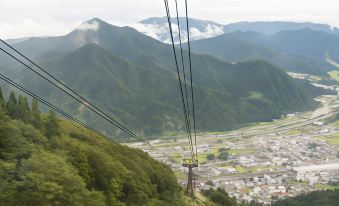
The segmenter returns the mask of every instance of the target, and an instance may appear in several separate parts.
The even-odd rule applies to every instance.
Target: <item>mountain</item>
[[[160,41],[167,43],[171,43],[167,19],[167,17],[153,17],[141,21],[136,24],[132,25],[135,29],[146,35],[150,36]],[[223,33],[223,25],[210,21],[189,18],[190,36],[191,40],[203,39],[212,37],[217,36]],[[181,32],[182,30],[182,41],[185,42],[187,41],[187,31],[186,18],[182,17],[179,17],[180,27]],[[173,33],[175,42],[178,43],[179,41],[179,36],[177,27],[178,25],[176,18],[171,18],[172,25],[173,29]]]
[[[184,126],[180,96],[171,46],[144,35],[131,28],[112,26],[98,19],[94,19],[87,22],[86,28],[92,28],[95,23],[95,30],[75,30],[64,36],[51,38],[29,40],[13,45],[25,51],[37,51],[44,43],[49,46],[36,52],[31,52],[47,70],[98,105],[125,125],[143,135],[159,135],[167,131],[182,131]],[[263,61],[258,60],[235,64],[230,64],[208,55],[200,55],[192,54],[196,106],[197,128],[200,131],[228,130],[255,121],[270,121],[282,114],[313,109],[316,105],[313,99],[315,94],[297,80],[291,78],[279,68]],[[30,72],[21,72],[16,75],[17,80],[30,89],[44,95],[47,99],[68,109],[69,112],[108,133],[118,135],[120,131],[114,130],[92,113],[85,110],[78,104],[56,90]],[[83,37],[80,45],[78,36]],[[45,54],[58,54],[53,56]]]
[[[13,44],[28,40],[30,37],[25,37],[21,38],[11,39],[6,39],[5,41],[10,44]]]
[[[191,39],[192,40],[204,39],[214,37],[226,33],[230,33],[238,31],[247,32],[247,31],[256,32],[268,35],[273,35],[282,31],[287,31],[300,30],[308,28],[316,31],[320,31],[325,32],[330,34],[339,35],[339,29],[326,24],[320,24],[308,22],[300,22],[268,21],[246,22],[240,22],[232,23],[224,25],[211,21],[189,18],[189,22]],[[167,17],[152,17],[141,21],[136,24],[130,25],[142,33],[165,43],[171,43],[167,20]],[[184,17],[179,17],[180,27],[182,34],[182,39],[185,43],[187,41],[187,37],[186,20]],[[177,20],[176,18],[172,18],[171,20],[173,24],[174,36],[175,42],[178,43],[179,39],[178,37]]]
[[[256,22],[238,22],[225,25],[224,26],[224,32],[227,33],[238,31],[244,31],[242,32],[250,31],[262,33],[268,35],[273,35],[282,31],[299,30],[307,28],[311,29],[315,31],[320,31],[338,35],[339,33],[339,29],[326,24],[319,24],[308,22],[301,23],[295,22],[273,21],[260,21]]]
[[[250,61],[248,60],[262,59],[282,68],[286,71],[290,71],[320,75],[326,75],[326,73],[335,69],[331,60],[337,61],[338,57],[337,52],[339,35],[339,30],[324,24],[285,22],[240,22],[223,26],[223,32],[212,32],[214,35],[204,35],[192,41],[194,52],[205,54],[209,54],[229,62]],[[167,21],[165,17],[162,18],[150,18],[140,22],[142,24],[152,28],[152,34],[144,32],[147,35],[166,43],[170,43]],[[202,30],[213,25],[217,28],[221,28],[221,25],[210,21],[202,21],[195,19],[190,19],[190,25],[193,29]],[[183,35],[186,39],[186,22],[184,18],[180,18]],[[177,29],[175,35],[177,40]],[[176,18],[171,21],[176,22]]]
[[[208,54],[229,62],[237,62],[258,59],[262,59],[280,67],[287,71],[293,71],[302,73],[323,74],[336,68],[334,66],[327,62],[327,56],[333,57],[337,55],[338,51],[339,36],[334,35],[324,32],[315,31],[308,29],[302,29],[304,30],[288,31],[284,31],[270,36],[255,32],[239,32],[228,33],[212,38],[194,41],[191,44],[193,53]]]
[[[57,119],[53,111],[48,114],[39,112],[38,105],[33,103],[35,109],[31,109],[28,105],[26,97],[19,96],[18,103],[13,103],[16,98],[14,94],[7,102],[6,110],[1,103],[0,110],[0,183],[2,187],[0,195],[0,205],[34,205],[38,206],[53,205],[73,205],[78,206],[141,205],[145,206],[158,205],[168,206],[173,205],[184,205],[181,196],[181,189],[170,167],[155,160],[139,149],[134,149],[111,142],[69,121],[62,119]],[[10,112],[14,107],[16,112]],[[0,102],[4,101],[1,95]]]
[[[271,42],[268,44],[282,52],[287,54],[298,55],[302,55],[308,57],[316,58],[321,60],[325,60],[327,56],[331,57],[334,61],[339,62],[339,36],[319,31],[315,31],[307,28],[302,30],[290,31],[282,31],[271,37]]]

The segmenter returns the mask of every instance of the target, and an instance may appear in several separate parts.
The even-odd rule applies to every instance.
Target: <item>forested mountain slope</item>
[[[147,68],[132,63],[116,56],[95,44],[91,44],[79,49],[60,59],[43,63],[56,75],[60,77],[66,83],[76,90],[84,94],[97,104],[117,117],[131,128],[144,135],[160,134],[164,131],[182,130],[183,126],[178,85],[175,74],[170,71]],[[263,61],[254,61],[236,65],[228,64],[206,56],[207,57],[194,57],[194,62],[201,64],[195,67],[195,76],[197,128],[202,131],[231,129],[240,124],[244,124],[255,121],[269,121],[280,116],[280,114],[311,109],[316,105],[313,99],[313,95],[309,90],[305,89],[296,81],[279,69]],[[71,113],[81,116],[93,124],[94,113],[79,110],[78,105],[63,96],[40,78],[27,73],[21,82],[27,86],[59,102],[68,108]],[[100,121],[96,123],[99,128],[107,131],[112,128],[103,127]]]
[[[328,56],[336,60],[338,52],[339,36],[330,34],[325,32],[315,31],[308,29],[302,29],[304,30],[287,31],[283,31],[270,36],[254,32],[241,32],[239,31],[225,34],[212,38],[194,41],[191,43],[192,47],[192,51],[202,54],[208,54],[229,62],[238,62],[259,59],[267,61],[287,71],[294,71],[296,72],[323,75],[327,72],[335,69],[336,68],[327,62],[326,61]]]
[[[111,114],[118,120],[133,129],[136,133],[146,136],[159,135],[167,131],[182,131],[184,126],[180,96],[172,50],[170,46],[142,34],[131,28],[113,26],[98,19],[91,19],[87,24],[97,25],[97,29],[85,30],[79,28],[64,36],[39,39],[32,39],[13,45],[37,60],[52,74]],[[208,55],[200,55],[192,54],[196,108],[197,130],[205,131],[228,130],[255,121],[271,121],[283,114],[292,112],[309,110],[315,108],[316,104],[313,98],[316,94],[296,80],[291,78],[279,68],[263,61],[253,61],[236,64],[230,64]],[[68,111],[109,134],[118,135],[119,131],[115,130],[99,121],[92,113],[82,110],[81,106],[58,92],[42,79],[24,68],[23,72],[15,72],[17,81],[53,102],[66,107]],[[16,64],[11,64],[15,68],[21,68]],[[187,61],[185,65],[188,68]]]
[[[22,96],[17,99],[12,92],[10,97],[6,103],[0,94],[0,202],[0,206],[28,205],[41,206],[64,205],[85,206],[136,205],[182,205],[181,192],[174,175],[169,167],[153,159],[140,150],[130,148],[108,141],[69,121],[57,118],[53,112],[46,114],[40,112],[37,102],[33,101],[32,108],[28,106],[27,98]]]

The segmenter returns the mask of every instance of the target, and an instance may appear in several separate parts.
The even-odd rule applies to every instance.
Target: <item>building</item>
[[[325,175],[323,174],[328,174],[323,172],[327,171],[338,170],[339,170],[339,163],[332,163],[330,164],[314,165],[295,167],[293,167],[293,171],[296,172],[296,178],[297,180],[306,181],[306,180],[312,182],[314,185],[319,178],[320,177]]]

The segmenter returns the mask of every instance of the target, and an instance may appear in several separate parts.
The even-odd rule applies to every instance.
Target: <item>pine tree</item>
[[[8,115],[14,118],[16,118],[17,114],[17,100],[14,92],[12,91],[10,94],[9,99],[6,104],[6,110]]]
[[[91,180],[89,172],[89,167],[90,167],[88,162],[87,157],[84,151],[77,147],[75,147],[71,152],[73,166],[77,169],[78,173],[83,179],[88,187],[90,186]]]
[[[30,122],[31,115],[30,113],[30,109],[28,105],[28,102],[27,97],[25,97],[21,95],[20,95],[18,99],[18,118],[22,120],[22,121],[26,123]]]
[[[50,111],[45,122],[45,135],[48,137],[57,136],[59,133],[59,125],[57,117],[54,111],[52,110],[50,110]]]
[[[39,109],[38,101],[35,99],[33,99],[32,103],[31,120],[31,121],[35,128],[39,129],[42,128],[41,111]]]

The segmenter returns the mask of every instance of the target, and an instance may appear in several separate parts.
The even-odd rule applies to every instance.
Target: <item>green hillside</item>
[[[302,30],[292,31],[283,31],[278,33],[272,37],[272,44],[281,51],[285,53],[305,56],[325,60],[327,55],[335,61],[339,62],[339,36],[337,35],[330,34],[326,32],[316,31],[307,28]]]
[[[39,50],[40,55],[32,51],[31,55],[39,59],[39,63],[51,73],[113,116],[122,123],[143,136],[157,136],[169,131],[184,131],[184,124],[179,89],[171,47],[144,35],[131,28],[125,27],[116,27],[97,19],[92,19],[87,23],[96,22],[100,25],[98,31],[90,31],[75,30],[65,36],[40,39],[34,38],[14,45],[24,51],[37,50],[38,46],[50,43],[44,50]],[[230,64],[208,55],[200,55],[192,54],[196,107],[197,131],[223,131],[235,128],[245,124],[257,121],[270,121],[286,113],[313,109],[316,105],[313,99],[315,93],[308,87],[291,78],[279,68],[263,61],[258,60],[236,64]],[[50,101],[66,108],[68,112],[80,118],[98,129],[116,137],[121,137],[121,132],[107,123],[103,122],[100,118],[51,86],[45,81],[25,69],[25,72],[17,72],[15,79],[29,89],[45,97]],[[49,55],[58,51],[58,55]],[[17,63],[12,67],[18,67]]]
[[[145,136],[158,135],[166,131],[182,131],[184,124],[177,80],[174,72],[169,69],[159,69],[135,64],[112,53],[95,44],[89,44],[58,59],[44,62],[43,65],[67,84],[113,115],[121,122],[136,130],[136,132]],[[198,56],[194,55],[193,60],[198,66],[194,67],[196,98],[197,129],[201,131],[227,130],[254,121],[270,121],[284,113],[298,111],[310,110],[316,106],[311,94],[308,90],[304,89],[280,69],[262,61],[256,61],[234,65],[223,62],[208,56]],[[114,130],[107,124],[102,123],[96,115],[86,110],[79,110],[80,106],[45,82],[30,73],[25,73],[21,80],[24,85],[33,90],[48,97],[50,100],[67,108],[69,112],[80,117],[96,127],[112,134],[118,134],[119,130]],[[259,97],[251,95],[260,93]]]
[[[181,190],[177,184],[175,176],[169,167],[151,158],[144,152],[109,142],[70,122],[56,117],[53,112],[46,114],[40,112],[36,100],[31,108],[28,105],[27,98],[21,96],[17,99],[13,92],[6,103],[0,97],[0,205],[12,206],[21,205],[47,206],[58,205],[90,206],[129,205],[182,205]]]
[[[193,52],[211,55],[228,62],[237,62],[261,59],[269,62],[287,71],[293,71],[302,73],[319,74],[325,75],[325,73],[334,69],[334,67],[328,63],[326,61],[320,54],[325,55],[325,51],[329,52],[333,50],[328,47],[323,48],[322,44],[312,45],[313,40],[307,32],[296,30],[298,31],[288,31],[269,36],[254,32],[236,32],[228,33],[212,38],[194,41],[191,43]],[[321,35],[327,35],[334,38],[329,38],[326,43],[330,45],[330,41],[335,45],[339,42],[335,35],[328,34],[323,32],[310,31],[309,33],[315,32],[315,34],[313,38],[323,40]],[[319,49],[318,55],[311,55],[310,51]]]

